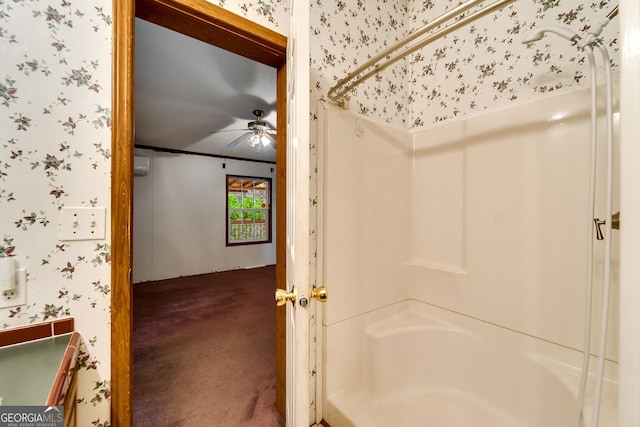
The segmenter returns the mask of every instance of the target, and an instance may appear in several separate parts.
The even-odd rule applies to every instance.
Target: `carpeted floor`
[[[233,427],[245,426],[270,427],[284,426],[284,421],[275,408],[275,265],[253,269],[224,272],[144,283],[134,285],[133,341],[134,363],[134,427],[202,426]]]

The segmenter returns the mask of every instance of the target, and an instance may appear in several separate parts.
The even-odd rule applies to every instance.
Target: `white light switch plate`
[[[61,240],[65,241],[74,240],[98,240],[105,239],[106,217],[106,208],[102,207],[63,207],[61,211],[62,216],[61,225]]]

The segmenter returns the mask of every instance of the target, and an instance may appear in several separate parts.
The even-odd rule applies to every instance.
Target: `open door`
[[[308,18],[309,5],[307,1],[293,0],[291,4],[291,14],[290,27],[292,31],[288,39],[287,58],[287,162],[286,262],[286,290],[277,290],[276,299],[279,305],[286,304],[287,342],[286,367],[286,426],[291,427],[300,427],[314,425],[316,420],[311,418],[310,412],[309,363],[309,307],[311,303],[309,269],[309,103],[309,43]]]

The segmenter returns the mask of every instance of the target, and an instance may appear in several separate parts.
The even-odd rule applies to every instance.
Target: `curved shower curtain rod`
[[[329,99],[344,108],[348,107],[345,97],[350,91],[369,78],[401,59],[432,42],[488,14],[495,12],[516,1],[517,0],[499,0],[479,10],[468,16],[464,17],[463,13],[471,8],[487,0],[469,0],[435,19],[414,32],[406,36],[389,48],[373,57],[341,80],[329,90],[327,95]],[[461,17],[452,24],[428,36],[422,40],[410,46],[406,46],[421,36],[455,17]],[[404,47],[407,48],[399,52],[393,53]],[[386,62],[377,64],[385,58]],[[369,72],[364,72],[373,67]]]

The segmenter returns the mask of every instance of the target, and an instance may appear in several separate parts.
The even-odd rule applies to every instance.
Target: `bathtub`
[[[418,301],[408,300],[324,328],[324,349],[323,418],[333,427],[515,427],[569,427],[574,425],[582,356],[580,352]],[[600,415],[600,427],[617,427],[617,363],[607,361]],[[585,400],[582,424],[590,425],[594,377],[591,373]],[[596,359],[592,357],[591,367],[595,373]]]

